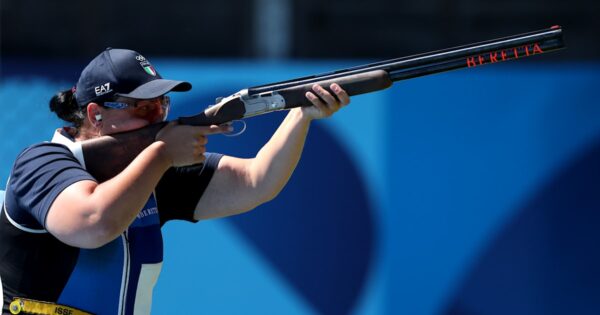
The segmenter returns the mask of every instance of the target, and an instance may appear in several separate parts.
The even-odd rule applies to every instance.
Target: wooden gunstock
[[[160,123],[147,126],[143,128],[132,131],[105,136],[103,136],[82,142],[82,149],[86,168],[95,179],[102,183],[118,174],[123,170],[147,147],[155,141],[156,134],[168,123]]]

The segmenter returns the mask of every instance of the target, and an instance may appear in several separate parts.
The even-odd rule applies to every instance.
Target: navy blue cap
[[[188,91],[192,88],[190,82],[163,79],[147,59],[133,50],[108,48],[92,60],[82,72],[76,86],[75,96],[79,106],[83,107],[92,102],[103,102],[120,96],[138,99],[151,99],[165,94],[171,91]]]

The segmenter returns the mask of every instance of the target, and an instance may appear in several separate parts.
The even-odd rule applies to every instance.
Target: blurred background
[[[0,153],[0,182],[5,183],[15,156],[28,144],[49,139],[61,122],[50,114],[46,104],[55,91],[73,86],[82,68],[106,47],[135,49],[148,57],[164,77],[190,81],[195,86],[191,93],[175,94],[172,118],[199,112],[216,99],[246,87],[546,28],[556,24],[563,26],[568,49],[531,59],[401,81],[386,91],[355,97],[351,105],[332,118],[313,124],[301,163],[280,197],[244,215],[194,224],[171,222],[164,227],[165,251],[163,271],[154,292],[153,314],[444,314],[448,315],[543,314],[600,314],[600,109],[597,92],[600,81],[600,2],[589,0],[480,1],[476,0],[369,1],[265,0],[228,1],[152,0],[140,1],[0,0],[0,133],[3,143]],[[213,136],[208,150],[251,158],[281,122],[283,113],[247,119],[248,131],[238,137]]]

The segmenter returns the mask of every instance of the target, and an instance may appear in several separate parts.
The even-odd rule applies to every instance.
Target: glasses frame
[[[132,108],[138,108],[138,102],[151,101],[154,103],[156,101],[160,101],[160,105],[162,109],[163,113],[162,121],[166,121],[167,117],[168,117],[169,111],[171,104],[171,98],[167,95],[163,95],[156,98],[150,99],[130,99],[134,103],[130,103],[125,101],[116,101],[104,102],[102,106],[112,109],[116,109],[118,110]]]

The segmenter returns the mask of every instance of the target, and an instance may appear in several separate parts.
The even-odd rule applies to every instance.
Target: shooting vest
[[[60,243],[58,249],[52,252],[52,257],[40,257],[34,266],[42,265],[46,259],[63,259],[65,263],[74,265],[71,272],[65,275],[64,286],[43,283],[44,287],[48,287],[60,294],[56,301],[47,301],[76,308],[90,313],[111,315],[116,314],[130,315],[137,314],[150,314],[153,289],[161,269],[163,257],[163,245],[156,199],[153,193],[132,224],[115,240],[97,249],[75,249],[65,244]],[[2,212],[13,227],[21,231],[14,231],[35,243],[36,237],[48,237],[47,231],[26,229],[10,218],[9,211],[3,207]],[[80,146],[77,142],[73,142],[58,130],[51,141],[67,146],[84,168],[85,166]],[[26,278],[29,270],[23,270],[22,278]],[[14,292],[15,297],[19,297],[18,292]],[[4,200],[4,191],[0,195]],[[26,247],[18,250],[27,251]],[[26,279],[33,282],[37,279]],[[19,244],[12,244],[18,248]]]

